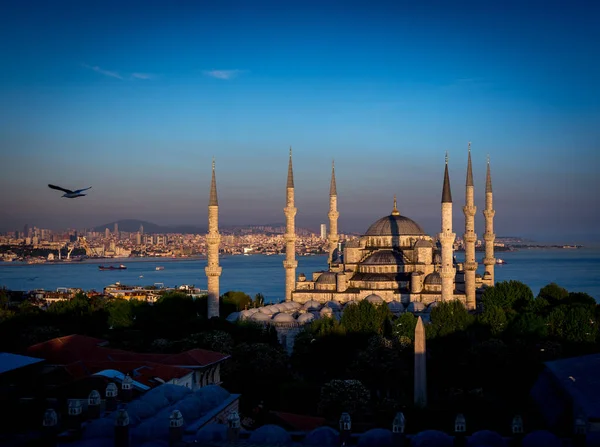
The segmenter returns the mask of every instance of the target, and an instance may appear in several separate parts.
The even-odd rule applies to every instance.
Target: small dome
[[[303,445],[312,447],[331,446],[339,446],[339,433],[335,430],[333,428],[324,426],[325,427],[320,427],[313,430],[306,435],[304,440]]]
[[[265,306],[259,308],[258,312],[263,313],[261,314],[271,315],[275,312],[272,306]]]
[[[482,279],[482,275],[478,273],[476,273],[475,277],[480,279],[481,277]]]
[[[318,302],[314,300],[308,300],[302,307],[303,309],[308,310],[312,309],[319,310],[321,306],[322,305]]]
[[[206,425],[196,432],[196,442],[200,445],[209,445],[212,443],[224,443],[227,441],[227,437],[228,427],[224,424],[213,423]]]
[[[260,321],[262,322],[271,320],[271,316],[264,313],[258,312],[251,316],[250,319],[254,321]]]
[[[393,265],[404,264],[404,259],[402,253],[392,250],[381,250],[377,251],[361,262],[361,265]]]
[[[431,312],[434,308],[439,306],[440,305],[440,301],[435,301],[430,304],[429,304],[425,310],[425,312]]]
[[[315,316],[311,313],[305,313],[298,316],[299,317],[295,320],[299,323],[304,324],[312,322],[315,318]]]
[[[226,320],[230,322],[234,322],[239,320],[241,315],[241,312],[233,312],[227,316],[226,319]]]
[[[483,278],[487,278],[491,277],[491,275],[489,271],[486,271],[485,273],[484,271]]]
[[[415,250],[417,248],[433,248],[433,245],[431,241],[424,239],[420,239],[418,240],[417,240],[414,246]]]
[[[442,279],[439,273],[437,272],[433,272],[425,277],[424,282],[425,285],[442,285]]]
[[[298,276],[298,281],[301,282],[306,281],[306,275],[304,273],[300,273]]]
[[[360,302],[354,299],[353,299],[351,300],[350,300],[344,304],[344,308],[348,307],[348,306],[360,304],[358,303]]]
[[[375,428],[377,429],[372,429],[360,435],[358,442],[358,447],[393,447],[394,445],[392,433],[389,429]]]
[[[273,321],[276,322],[295,322],[295,320],[292,315],[285,313],[278,313],[273,317]]]
[[[497,433],[489,430],[482,430],[474,433],[470,436],[469,441],[469,447],[507,447],[507,443],[504,438]]]
[[[375,294],[371,294],[365,298],[365,300],[372,304],[380,304],[384,303],[384,301],[380,296]]]
[[[425,305],[421,302],[413,301],[414,302],[410,302],[407,308],[407,311],[412,312],[420,312],[424,310],[425,309]]]
[[[282,305],[284,304],[275,304],[270,307],[273,309],[274,313],[281,312],[286,310],[285,306]]]
[[[319,284],[336,284],[336,274],[332,272],[324,272],[317,278],[316,283]]]
[[[276,425],[264,425],[252,432],[248,439],[248,444],[265,445],[275,445],[279,446],[286,445],[290,445],[292,440],[290,434],[282,428]]]
[[[341,311],[341,304],[335,301],[328,301],[324,306],[333,310],[334,312]]]
[[[404,310],[404,306],[401,302],[397,301],[392,301],[388,303],[388,307],[390,311],[394,314],[402,313]]]
[[[371,225],[365,234],[367,236],[402,236],[415,235],[420,236],[425,234],[422,228],[414,221],[407,217],[399,215],[390,215],[381,218]]]
[[[320,311],[320,315],[323,317],[332,317],[333,315],[333,311],[331,308],[327,307],[323,307]]]
[[[251,308],[246,311],[249,312],[249,315],[253,315],[255,313],[259,312],[259,308]]]
[[[530,433],[525,436],[522,440],[522,447],[558,447],[562,446],[562,442],[553,434],[551,432],[544,430],[538,430]]]
[[[453,447],[454,443],[452,437],[443,432],[436,430],[428,430],[421,432],[412,437],[410,445],[413,447]]]
[[[297,302],[293,301],[290,301],[285,303],[288,307],[290,309],[296,309],[301,307],[301,304]]]

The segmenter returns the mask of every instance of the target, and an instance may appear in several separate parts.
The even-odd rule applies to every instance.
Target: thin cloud
[[[119,79],[123,79],[123,77],[117,72],[103,69],[98,66],[92,66],[85,64],[83,64],[83,66],[105,76],[111,77]]]
[[[225,80],[230,80],[236,78],[240,74],[244,72],[244,70],[234,69],[236,70],[214,70],[204,71],[204,75],[218,79]]]
[[[156,76],[154,74],[146,73],[132,73],[131,76],[131,78],[136,79],[147,80],[154,79]]]

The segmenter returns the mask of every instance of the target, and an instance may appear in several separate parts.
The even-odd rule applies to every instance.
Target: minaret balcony
[[[486,219],[490,219],[494,217],[495,213],[495,210],[491,209],[485,209],[483,212],[484,215]]]
[[[493,243],[496,235],[493,233],[484,233],[483,238],[486,243]]]
[[[297,261],[293,260],[293,261],[288,260],[284,260],[283,263],[285,269],[294,269],[296,268],[298,264]]]
[[[464,206],[463,208],[463,212],[465,216],[472,217],[474,217],[476,213],[477,209],[477,207],[475,206]]]
[[[222,272],[222,268],[219,266],[206,266],[205,269],[206,276],[220,276]]]
[[[465,233],[463,236],[464,242],[467,243],[471,244],[476,242],[477,240],[477,235],[474,233]]]
[[[476,262],[466,262],[463,264],[465,272],[466,271],[476,271],[477,269],[478,263]]]
[[[290,233],[292,234],[287,233],[285,234],[284,235],[284,241],[287,243],[293,243],[296,241],[296,237],[295,233]]]
[[[220,243],[221,236],[217,233],[210,233],[206,235],[206,241],[208,245],[216,245]]]
[[[495,265],[496,261],[494,257],[488,258],[487,257],[483,259],[483,264],[487,266],[490,265]]]

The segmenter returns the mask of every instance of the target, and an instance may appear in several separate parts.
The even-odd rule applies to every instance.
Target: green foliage
[[[582,306],[572,306],[562,305],[553,309],[548,318],[548,323],[550,335],[569,342],[576,343],[586,342],[591,343],[595,341],[597,334],[597,326],[594,313],[591,308]]]
[[[549,303],[553,305],[557,304],[569,297],[569,292],[565,289],[556,284],[557,283],[552,282],[541,289],[538,295],[538,298],[543,298]]]
[[[220,316],[225,317],[234,312],[238,312],[243,310],[249,307],[252,302],[251,297],[243,292],[239,291],[229,291],[221,296],[220,303]]]
[[[369,404],[370,394],[367,388],[359,380],[332,380],[322,386],[320,395],[319,406],[319,413],[327,418],[334,419],[339,419],[340,414],[347,411],[351,416],[355,416],[364,412]]]
[[[385,326],[385,322],[391,318],[391,313],[386,305],[374,305],[364,299],[356,305],[348,306],[343,311],[341,323],[347,332],[364,333],[383,333]]]
[[[133,322],[133,303],[127,300],[117,298],[108,300],[106,304],[106,308],[108,312],[108,323],[111,328],[126,328],[132,326]]]
[[[474,323],[474,317],[470,314],[462,303],[458,301],[450,301],[446,302],[441,302],[431,311],[430,318],[431,323],[426,327],[426,333],[428,338],[439,337],[444,337],[457,332],[461,332],[466,330]]]
[[[517,338],[525,338],[523,337],[538,339],[545,339],[548,334],[548,329],[545,318],[533,312],[523,312],[515,317],[511,322],[508,328],[508,332],[513,336]],[[540,299],[539,297],[536,301]]]
[[[47,311],[52,314],[63,316],[67,315],[71,317],[81,317],[89,315],[92,313],[91,303],[87,295],[78,292],[72,299],[57,301],[53,303],[48,307]]]
[[[588,306],[594,309],[597,305],[597,302],[593,297],[586,293],[578,292],[569,293],[567,298],[567,302],[573,305],[579,305]]]
[[[480,315],[479,320],[481,323],[489,328],[492,335],[497,336],[503,332],[506,328],[508,320],[506,314],[505,310],[500,307],[494,306],[488,306],[484,308],[484,312]]]
[[[402,340],[403,338],[407,338],[414,342],[414,336],[415,328],[417,323],[417,319],[413,313],[408,312],[404,312],[396,319],[392,323],[392,332],[394,337],[398,340]]]
[[[533,302],[533,293],[529,287],[521,282],[512,280],[497,283],[492,287],[487,288],[482,296],[482,300],[484,308],[492,306],[501,308],[506,311],[512,310],[519,311]]]
[[[314,320],[305,330],[313,337],[321,337],[326,336],[331,334],[344,335],[346,331],[344,326],[334,318],[320,318],[322,319]]]
[[[257,293],[252,301],[251,306],[251,307],[256,308],[264,306],[264,302],[265,302],[263,294],[259,293]]]

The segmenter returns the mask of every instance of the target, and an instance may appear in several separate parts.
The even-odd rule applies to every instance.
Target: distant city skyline
[[[0,18],[0,45],[3,50],[0,113],[0,143],[3,172],[0,178],[0,231],[23,228],[25,224],[53,229],[90,227],[129,218],[165,225],[206,226],[212,156],[216,158],[221,226],[283,222],[288,146],[293,146],[298,226],[316,230],[327,220],[330,162],[335,158],[340,232],[364,232],[372,222],[391,211],[395,194],[400,212],[418,222],[432,236],[439,232],[444,153],[448,151],[454,210],[454,229],[462,236],[467,147],[471,140],[477,208],[475,232],[482,238],[486,155],[491,154],[496,234],[567,243],[600,243],[599,149],[600,137],[600,30],[597,24],[600,8],[597,2],[433,2],[425,5],[402,2],[318,2],[120,2],[108,1],[99,4],[55,2],[10,2]],[[70,188],[93,187],[85,198],[63,199],[45,186],[50,183]]]

